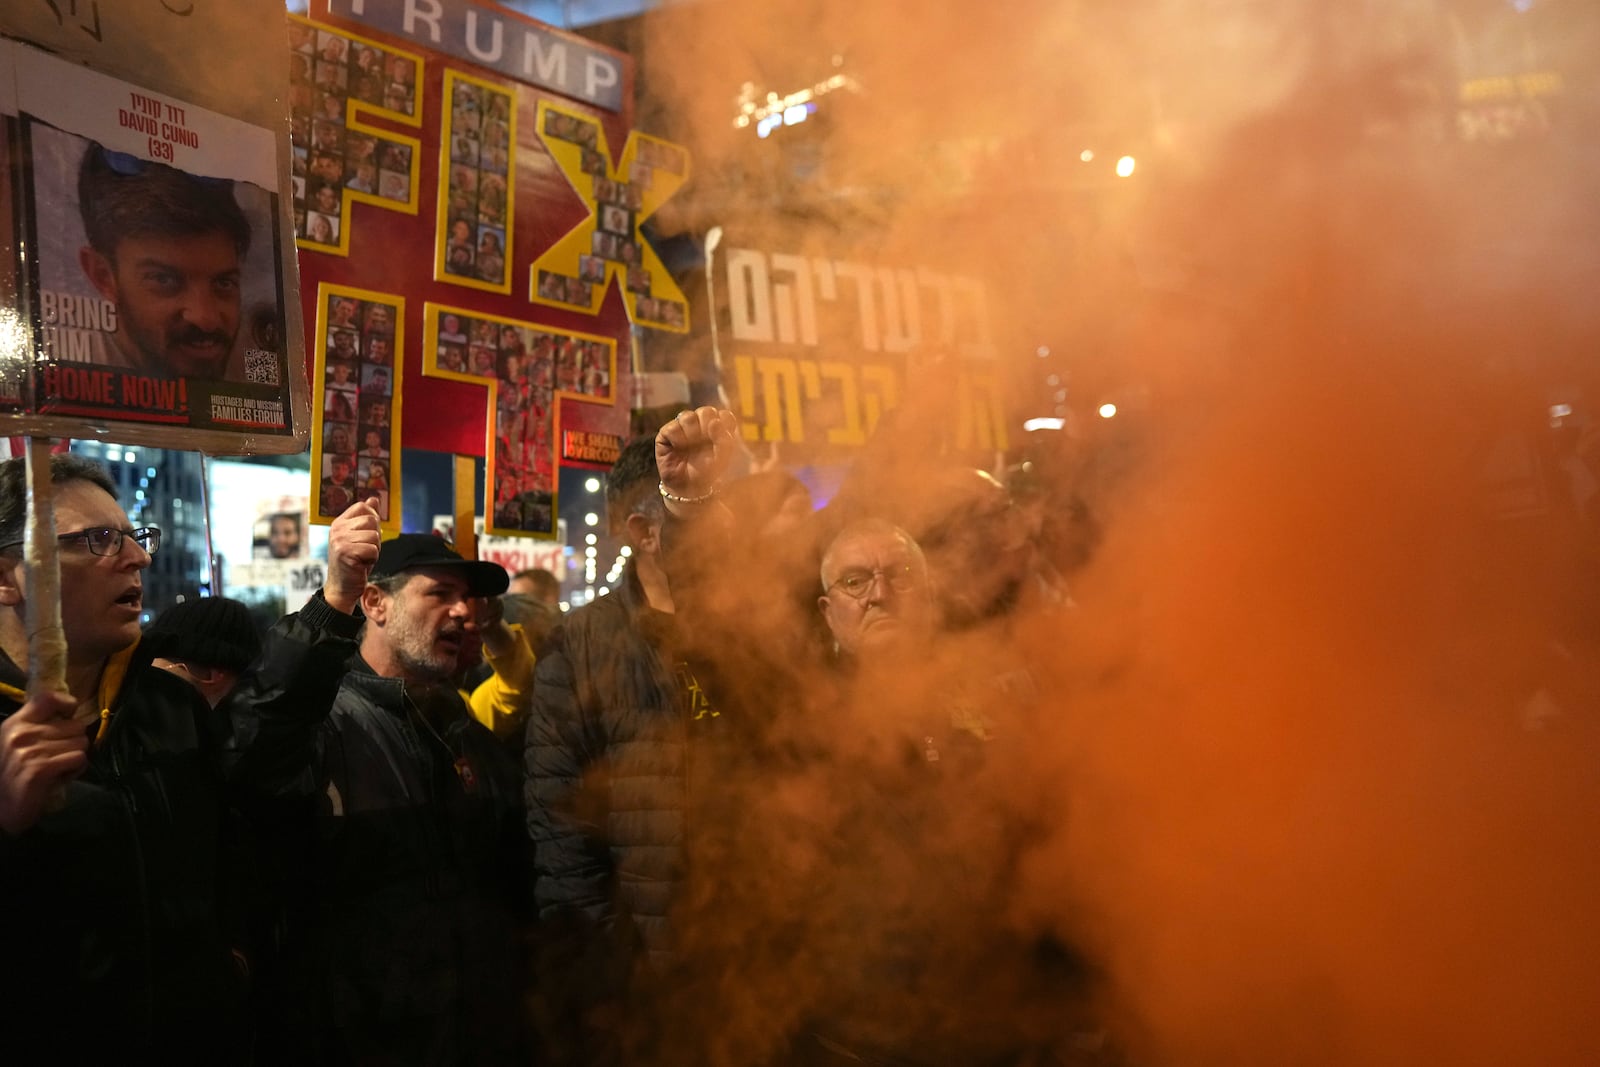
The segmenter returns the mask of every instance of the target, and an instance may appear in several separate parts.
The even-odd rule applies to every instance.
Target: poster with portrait
[[[575,307],[592,313],[606,293],[608,278],[615,276],[633,321],[642,327],[680,333],[689,331],[688,301],[643,234],[642,224],[688,180],[690,161],[685,148],[637,131],[627,136],[613,165],[610,142],[602,125],[574,110],[547,101],[539,103],[538,135],[574,190],[589,206],[589,216],[537,260],[529,299],[556,307]]]
[[[293,142],[291,193],[295,231],[303,249],[348,253],[350,241],[349,224],[352,206],[358,202],[414,214],[417,208],[416,138],[400,135],[372,121],[414,126],[418,116],[417,80],[422,58],[412,51],[381,47],[377,42],[315,27],[292,17],[288,23],[291,126]]]
[[[14,85],[20,235],[32,254],[21,301],[30,309],[32,357],[24,393],[25,432],[71,433],[86,424],[105,427],[122,441],[204,449],[216,453],[298,450],[308,431],[296,418],[291,392],[296,364],[288,340],[279,231],[277,140],[272,132],[55,58],[19,43],[0,41],[0,78]]]
[[[305,471],[275,464],[220,458],[210,462],[211,548],[218,562],[219,592],[251,604],[269,617],[283,613],[286,604],[300,603],[294,598],[297,589],[319,587],[325,572],[329,530],[310,521]]]
[[[391,487],[399,483],[400,447],[398,437],[402,397],[398,356],[404,347],[405,298],[352,287],[323,284],[318,289],[316,355],[312,380],[321,387],[322,402],[316,416],[312,455],[318,483],[311,513],[312,521],[329,522],[359,499],[372,503],[386,532],[398,532],[400,508]]]
[[[400,4],[312,0],[287,18],[291,153],[286,200],[298,240],[301,308],[313,392],[310,522],[328,524],[354,500],[375,500],[387,532],[400,526],[404,453],[413,450],[485,457],[490,488],[478,509],[489,517],[489,533],[544,539],[555,537],[562,431],[626,434],[634,352],[625,280],[636,297],[663,297],[667,271],[643,252],[640,228],[687,175],[687,153],[639,149],[633,123],[633,62],[625,54],[484,0],[445,0],[427,6],[438,18],[412,18]],[[540,256],[588,217],[610,225],[602,254],[583,236],[581,255],[548,267],[563,274],[560,302],[545,304],[528,297]],[[592,167],[574,187],[538,132],[541,109],[554,100],[575,117],[572,142]],[[606,217],[596,205],[597,177]]]
[[[490,535],[556,535],[557,452],[554,446],[560,401],[572,399],[598,405],[614,404],[613,382],[617,366],[617,342],[611,337],[542,327],[514,318],[474,313],[467,308],[429,303],[425,308],[424,367],[428,375],[456,380],[482,382],[490,387],[491,407],[486,459],[493,474],[486,511]]]
[[[307,517],[307,500],[303,497],[284,497],[263,501],[258,507],[252,533],[252,560],[302,560],[308,558]]]

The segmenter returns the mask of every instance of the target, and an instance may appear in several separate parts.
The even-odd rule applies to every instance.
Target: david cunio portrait
[[[116,305],[117,327],[107,348],[106,366],[172,377],[222,378],[232,352],[241,324],[241,265],[252,239],[251,224],[235,198],[232,180],[196,177],[176,169],[90,144],[83,156],[78,173],[78,201],[87,243],[78,254],[83,273],[102,297]]]

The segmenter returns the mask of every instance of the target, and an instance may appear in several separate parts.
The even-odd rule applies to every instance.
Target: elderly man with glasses
[[[220,753],[223,737],[203,698],[186,682],[153,666],[140,642],[142,575],[161,539],[156,528],[130,528],[104,469],[80,457],[55,454],[50,465],[59,548],[61,619],[67,644],[64,692],[30,692],[27,607],[37,582],[21,552],[26,493],[22,459],[0,462],[0,907],[9,918],[0,999],[13,1023],[7,1030],[8,1058],[20,1063],[68,1051],[71,1059],[162,1057],[226,1063],[230,1044],[227,1031],[240,986],[239,970],[222,935]]]
[[[897,646],[914,647],[914,642],[925,642],[933,630],[933,611],[930,597],[927,565],[919,545],[903,530],[883,520],[865,520],[846,527],[836,536],[824,554],[820,570],[823,592],[817,603],[832,636],[834,652],[843,659],[854,659],[864,652]]]

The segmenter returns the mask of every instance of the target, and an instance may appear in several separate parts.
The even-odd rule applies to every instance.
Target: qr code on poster
[[[276,352],[263,349],[250,349],[245,352],[244,368],[246,382],[276,386],[280,384],[278,356]]]

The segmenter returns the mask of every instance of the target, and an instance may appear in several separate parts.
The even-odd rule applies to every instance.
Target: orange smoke
[[[981,830],[997,821],[1031,828],[997,918],[940,909],[939,885],[897,883],[908,871],[872,863],[907,835],[858,787],[869,731],[841,722],[821,739],[833,762],[792,773],[770,766],[748,783],[747,823],[725,843],[745,911],[722,909],[688,936],[741,944],[740,964],[716,976],[718,1013],[683,1018],[765,1051],[823,992],[817,958],[853,912],[817,908],[830,880],[868,879],[890,901],[927,908],[955,944],[975,926],[995,942],[1052,931],[1103,968],[1099,1018],[1135,1062],[1157,1064],[1584,1064],[1600,1060],[1591,1007],[1600,999],[1600,845],[1590,823],[1600,801],[1595,530],[1581,510],[1584,449],[1553,438],[1547,409],[1560,396],[1595,399],[1595,222],[1591,80],[1596,28],[1554,0],[1518,24],[1516,10],[1419,3],[1362,15],[1311,3],[1208,8],[1148,2],[1097,12],[1070,5],[706,4],[661,13],[644,43],[644,81],[697,157],[696,223],[739,219],[744,236],[803,201],[805,229],[773,228],[774,248],[810,241],[890,262],[929,256],[990,278],[1005,360],[1021,383],[1041,338],[1071,353],[1075,391],[1124,389],[1124,415],[1063,447],[1075,460],[1117,447],[1116,475],[1087,486],[1105,524],[1103,547],[1075,583],[1069,619],[1020,618],[1003,641],[1034,668],[1045,700],[1011,707],[982,776],[940,830],[998,868],[1008,853]],[[840,104],[822,149],[829,183],[856,191],[830,208],[772,172],[783,149],[730,126],[738,85],[804,85],[838,53],[860,77],[864,95]],[[1533,65],[1566,71],[1548,134],[1491,146],[1459,140],[1453,91],[1464,81]],[[860,715],[929,696],[916,687],[943,667],[981,674],[989,660],[961,644],[883,679]],[[1122,185],[1075,169],[1086,141],[1135,144],[1140,166]],[[822,847],[845,830],[884,837],[840,858]],[[1050,1014],[1001,981],[1026,1030]],[[802,669],[764,692],[816,684]],[[1083,1025],[1074,1000],[1059,1036]]]

